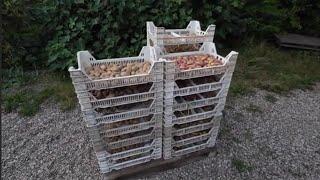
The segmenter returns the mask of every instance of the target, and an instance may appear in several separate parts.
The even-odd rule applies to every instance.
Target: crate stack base
[[[218,56],[214,43],[204,42],[199,51],[166,54],[161,51],[157,53],[165,60],[164,83],[164,108],[163,139],[163,155],[164,159],[168,159],[181,156],[196,151],[214,146],[219,128],[220,121],[225,104],[226,99],[238,53],[232,52],[226,57]],[[184,70],[180,70],[177,66],[176,62],[171,59],[178,57],[199,56],[202,55],[210,55],[221,61],[221,65],[211,67],[207,67]]]
[[[102,173],[109,173],[112,171],[122,169],[151,161],[162,157],[162,133],[163,111],[163,62],[157,60],[154,48],[150,47],[143,47],[138,57],[133,57],[97,60],[87,51],[82,51],[78,52],[78,69],[71,67],[69,70],[87,127],[90,138],[97,157],[99,166]],[[141,63],[150,62],[150,68],[147,73],[121,77],[103,78],[94,78],[88,75],[87,70],[91,68],[112,65],[119,67],[124,67],[128,64]]]

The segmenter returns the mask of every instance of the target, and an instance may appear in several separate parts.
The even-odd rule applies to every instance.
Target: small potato
[[[89,72],[89,76],[95,76],[95,72],[93,70]]]
[[[107,72],[103,72],[100,76],[102,78],[108,78],[109,76]]]
[[[107,90],[103,91],[102,92],[103,97],[107,97],[109,95],[109,91]]]
[[[126,72],[127,70],[126,66],[125,68],[124,66],[122,69],[121,67],[121,72]]]
[[[187,65],[192,65],[194,62],[192,60],[188,60],[187,63]]]
[[[100,71],[101,70],[100,67],[96,66],[92,67],[94,68],[94,71]]]
[[[138,65],[137,65],[139,69],[142,69],[145,64],[146,63],[138,63]]]
[[[120,71],[120,68],[119,67],[115,65],[115,67],[114,65],[111,69],[111,71],[118,72]]]
[[[95,77],[99,77],[101,73],[97,71],[95,71],[94,74]]]
[[[100,65],[100,69],[104,71],[107,67],[105,66],[107,65],[102,64],[104,65]]]
[[[137,71],[139,68],[137,65],[133,65],[132,68],[133,71]]]
[[[121,72],[120,75],[123,76],[127,76],[127,73],[125,72]]]
[[[134,66],[133,65],[133,63],[129,63],[125,66],[130,67]]]
[[[115,94],[112,92],[111,91],[107,97],[109,98],[114,97],[115,97]]]

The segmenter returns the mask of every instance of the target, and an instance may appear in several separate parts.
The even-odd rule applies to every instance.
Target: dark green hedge
[[[1,45],[5,67],[42,68],[48,68],[54,70],[64,70],[69,66],[75,64],[75,56],[77,51],[86,49],[92,51],[96,57],[110,57],[136,55],[146,43],[145,21],[154,21],[156,25],[172,28],[183,28],[193,19],[199,20],[204,29],[209,25],[213,23],[217,25],[215,38],[220,44],[231,45],[235,42],[240,42],[249,36],[257,36],[261,38],[269,37],[275,33],[284,32],[295,32],[318,36],[320,32],[320,16],[316,13],[320,11],[320,2],[315,0],[294,0],[290,1],[280,0],[266,0],[262,1],[244,0],[224,0],[220,1],[200,0],[166,0],[162,1],[150,0],[136,0],[132,1],[110,0],[32,0],[27,1],[3,0],[4,9],[2,13],[4,24],[4,41]]]

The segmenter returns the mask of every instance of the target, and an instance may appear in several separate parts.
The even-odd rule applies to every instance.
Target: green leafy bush
[[[200,21],[204,28],[213,23],[217,25],[215,41],[220,45],[236,45],[244,40],[249,36],[270,37],[275,33],[290,32],[295,32],[312,35],[320,36],[320,18],[317,14],[320,10],[320,1],[300,0],[285,1],[281,0],[248,1],[242,0],[227,0],[214,2],[207,0],[166,0],[162,1],[148,0],[121,1],[111,0],[60,0],[30,1],[4,0],[4,32],[4,42],[1,46],[4,53],[5,67],[22,67],[27,68],[48,67],[52,70],[65,70],[68,66],[75,65],[76,52],[80,50],[91,50],[97,58],[136,55],[146,43],[145,21],[154,21],[156,25],[172,28],[185,28],[189,20],[196,19]],[[30,42],[36,44],[30,47]]]
[[[3,40],[0,45],[3,57],[4,68],[27,68],[25,67],[36,69],[46,64],[45,59],[46,54],[43,48],[47,42],[46,38],[44,38],[47,32],[44,27],[46,20],[47,13],[46,12],[46,5],[39,0],[27,0],[23,1],[13,0],[4,0],[1,4],[2,27],[0,32],[3,36]]]

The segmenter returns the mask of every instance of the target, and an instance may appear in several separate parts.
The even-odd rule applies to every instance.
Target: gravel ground
[[[320,179],[320,84],[316,84],[314,90],[309,91],[295,90],[287,96],[281,96],[260,90],[255,93],[245,97],[229,99],[226,108],[226,115],[223,121],[215,149],[210,153],[209,157],[189,163],[178,168],[141,176],[141,179],[249,179]],[[68,112],[61,112],[55,103],[49,101],[42,105],[40,112],[35,117],[19,117],[16,113],[2,114],[2,152],[1,161],[2,169],[1,178],[6,179],[104,179],[99,173],[94,153],[90,146],[84,123],[79,116],[80,112],[79,108]]]

